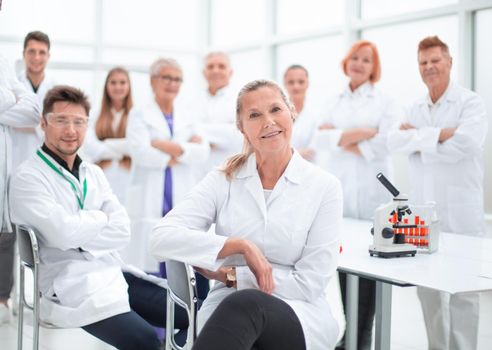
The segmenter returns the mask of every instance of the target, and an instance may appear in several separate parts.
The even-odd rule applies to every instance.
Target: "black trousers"
[[[374,321],[375,309],[375,281],[359,277],[359,286],[358,290],[359,294],[358,305],[358,322],[357,327],[358,331],[357,342],[357,349],[362,350],[371,350],[372,334],[372,330]],[[346,309],[347,281],[347,276],[345,273],[339,272],[339,277],[341,293],[344,310]],[[336,349],[345,349],[345,335],[339,344],[338,344]]]
[[[89,325],[82,327],[87,332],[118,349],[127,350],[133,349],[146,350],[156,350],[160,349],[160,343],[153,326],[164,328],[166,323],[166,303],[167,297],[166,290],[152,283],[125,272],[124,276],[129,286],[128,291],[131,311],[126,313],[117,315]],[[188,326],[188,320],[186,312],[183,308],[176,307],[176,314],[175,325],[181,330],[177,337],[178,344],[184,344],[186,337],[186,330]]]
[[[282,300],[254,289],[248,289],[233,293],[224,299],[210,317],[201,331],[192,350],[300,350],[305,350],[305,341],[302,328],[297,316],[289,305]]]
[[[5,300],[9,299],[13,284],[13,278],[14,252],[14,248],[16,236],[15,232],[0,232],[0,300]]]

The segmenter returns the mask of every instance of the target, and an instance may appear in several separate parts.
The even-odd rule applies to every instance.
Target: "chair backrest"
[[[196,335],[196,314],[198,307],[198,301],[195,275],[192,267],[184,263],[172,260],[166,261],[167,283],[168,283],[167,300],[166,331],[166,350],[187,350],[192,348]],[[176,343],[174,329],[175,306],[177,305],[184,308],[187,312],[189,323],[185,346],[180,346]]]
[[[172,292],[176,296],[190,308],[194,306],[197,300],[196,281],[194,273],[190,266],[178,261],[170,260],[166,262],[166,267],[168,287]]]
[[[39,248],[36,236],[33,229],[27,225],[16,225],[16,228],[19,254],[21,263],[33,269],[35,264],[39,264]]]

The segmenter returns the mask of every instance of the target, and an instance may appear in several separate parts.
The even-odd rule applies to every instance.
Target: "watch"
[[[225,283],[228,288],[236,287],[237,283],[236,274],[236,268],[234,267],[230,267],[226,272],[226,283]]]

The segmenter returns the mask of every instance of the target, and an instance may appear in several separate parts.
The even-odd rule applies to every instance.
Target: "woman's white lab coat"
[[[117,252],[128,243],[130,236],[130,225],[128,216],[125,210],[115,197],[101,169],[94,165],[82,162],[80,166],[80,182],[47,154],[40,151],[81,190],[83,180],[87,179],[87,193],[82,211],[69,183],[51,168],[36,154],[17,168],[12,175],[10,186],[10,199],[13,223],[32,225],[37,231],[37,236],[40,248],[40,289],[43,295],[41,306],[41,315],[44,320],[63,327],[80,327],[130,310],[126,282],[121,271],[121,260]]]
[[[412,130],[398,130],[391,133],[388,139],[388,145],[391,150],[409,155],[411,188],[410,202],[420,204],[430,201],[436,201],[437,211],[443,231],[465,234],[480,235],[485,233],[483,194],[483,150],[488,124],[485,106],[480,96],[452,82],[440,100],[434,117],[431,116],[428,97],[421,98],[414,104],[406,121],[417,128]],[[442,143],[438,143],[441,128],[457,128],[453,137]]]
[[[331,124],[337,129],[327,130],[318,130],[315,139],[316,163],[326,170],[338,177],[342,184],[344,195],[344,216],[365,219],[372,218],[377,207],[391,199],[391,194],[376,180],[376,175],[380,172],[391,178],[392,170],[389,151],[386,144],[388,132],[397,127],[400,112],[392,100],[383,94],[372,83],[365,83],[352,92],[348,86],[345,91],[336,97],[327,112],[327,116],[322,122]],[[374,138],[357,143],[362,155],[356,155],[343,149],[338,144],[345,129],[364,127],[377,128],[378,132]]]
[[[184,152],[178,159],[179,164],[172,168],[172,186],[173,205],[179,203],[187,192],[196,184],[196,170],[192,167],[200,166],[207,160],[209,153],[209,145],[205,140],[201,143],[192,143],[187,141],[194,135],[193,124],[189,122],[185,115],[176,107],[173,113],[174,123],[174,136],[171,137],[168,125],[162,112],[154,100],[147,107],[137,110],[132,110],[129,116],[126,134],[130,147],[130,153],[132,160],[132,165],[126,201],[126,206],[132,222],[132,241],[123,253],[124,261],[147,271],[156,271],[157,263],[148,253],[148,240],[151,230],[162,216],[164,192],[165,170],[171,156],[151,146],[151,141],[158,139],[170,140],[179,143]]]
[[[103,140],[99,140],[95,131],[95,126],[98,120],[96,119],[90,123],[83,149],[84,155],[88,157],[91,162],[97,163],[104,160],[111,160],[111,163],[105,168],[103,170],[107,179],[116,195],[121,203],[125,203],[125,199],[130,177],[130,170],[121,166],[119,162],[123,157],[129,155],[129,146],[126,138],[110,138]],[[99,111],[95,116],[99,116]]]
[[[313,149],[314,145],[313,144],[314,138],[318,125],[321,120],[321,116],[319,111],[314,108],[312,104],[307,100],[301,112],[297,116],[294,125],[293,124],[292,138],[291,142],[293,147],[296,149]]]
[[[331,313],[324,291],[337,266],[342,215],[342,195],[339,180],[302,158],[296,151],[287,167],[266,201],[257,169],[255,154],[251,155],[245,165],[228,181],[223,173],[218,170],[210,172],[205,179],[154,228],[151,238],[151,253],[160,260],[172,259],[215,271],[222,265],[237,265],[237,289],[257,288],[256,278],[246,265],[242,256],[235,255],[222,260],[216,258],[228,236],[247,239],[255,243],[272,265],[275,288],[273,295],[282,299],[293,308],[301,322],[308,350],[322,350],[334,347],[338,332],[338,326]],[[203,325],[219,303],[236,289],[226,287],[221,283],[216,283],[201,308],[198,316],[199,328]],[[212,223],[216,223],[215,234],[207,232]]]

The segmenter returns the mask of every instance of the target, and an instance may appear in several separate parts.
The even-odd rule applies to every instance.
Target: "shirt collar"
[[[284,177],[288,180],[294,183],[299,184],[302,179],[303,173],[305,170],[304,164],[304,160],[296,150],[293,150],[293,154],[284,172],[281,177]],[[240,178],[245,178],[253,176],[259,176],[257,169],[256,156],[253,152],[248,158],[245,165],[242,166],[236,173],[235,177],[239,179]]]
[[[374,85],[369,81],[368,81],[363,84],[353,91],[351,90],[350,85],[347,85],[343,93],[344,95],[349,96],[357,97],[360,96],[366,96],[370,97],[374,96]]]
[[[425,97],[421,102],[421,104],[426,104],[429,106],[436,106],[443,102],[444,100],[451,101],[455,101],[458,97],[457,91],[456,91],[454,82],[450,81],[447,88],[446,89],[442,96],[434,103],[432,101],[428,92],[426,96]]]
[[[209,98],[217,98],[226,94],[227,94],[230,89],[230,84],[227,85],[217,90],[216,94],[214,95],[210,94],[210,92],[207,87],[206,91]]]
[[[42,151],[46,153],[52,158],[60,165],[66,170],[76,177],[78,180],[79,178],[79,172],[82,161],[82,160],[77,154],[73,165],[73,166],[72,170],[69,169],[67,164],[64,160],[51,150],[47,147],[45,143],[43,143],[42,148],[41,146]]]

